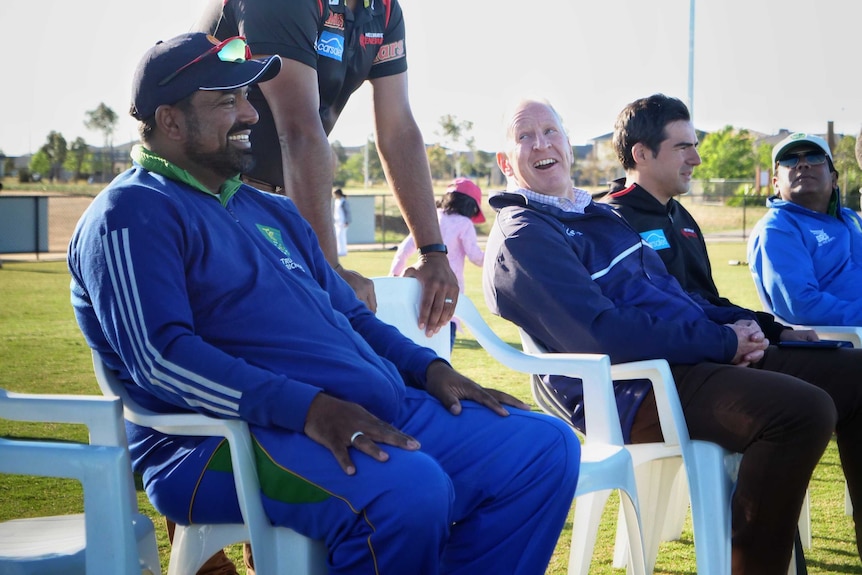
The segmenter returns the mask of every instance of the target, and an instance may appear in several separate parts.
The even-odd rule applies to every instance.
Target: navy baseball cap
[[[146,52],[138,66],[133,79],[131,115],[139,120],[144,120],[153,116],[159,106],[174,104],[199,90],[212,91],[232,90],[254,83],[266,81],[276,76],[281,69],[281,61],[278,55],[253,60],[244,37],[238,36],[221,41],[210,35],[202,33],[188,33],[158,43]]]

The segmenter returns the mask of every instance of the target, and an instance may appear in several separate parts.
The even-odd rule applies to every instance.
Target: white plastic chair
[[[714,443],[690,439],[670,368],[665,360],[648,360],[610,366],[613,380],[648,379],[652,382],[664,443],[626,444],[634,462],[643,528],[647,571],[653,572],[660,542],[672,537],[677,529],[681,530],[678,520],[690,499],[693,524],[697,572],[702,575],[728,575],[730,571],[730,500],[740,456],[729,452]],[[570,415],[538,377],[530,377],[534,396],[542,409],[571,423]],[[615,566],[622,567],[627,538],[625,532],[618,530]],[[524,330],[519,330],[524,350],[529,353],[543,353],[542,349]],[[588,438],[593,432],[591,419],[587,418]],[[586,575],[586,570],[573,570],[568,573]],[[681,468],[685,470],[685,477],[679,477]],[[688,498],[683,497],[687,486]]]
[[[144,408],[131,399],[122,383],[94,351],[93,360],[96,378],[104,395],[122,398],[125,419],[142,426],[149,427],[166,434],[197,436],[223,436],[228,440],[239,505],[244,521],[240,524],[207,524],[177,525],[172,545],[168,575],[186,575],[195,573],[215,552],[230,544],[241,542],[251,542],[256,574],[264,575],[290,574],[301,575],[323,575],[327,569],[326,563],[327,551],[323,543],[307,538],[288,528],[273,526],[266,515],[262,505],[251,437],[246,424],[239,420],[218,419],[199,414],[158,414]]]
[[[84,514],[16,519],[0,523],[0,573],[14,575],[75,575],[160,574],[159,556],[152,522],[138,511],[120,402],[112,398],[72,395],[38,395],[13,393],[0,389],[0,419],[23,421],[85,424],[89,429],[90,444],[69,443],[50,440],[34,440],[0,439],[0,473],[77,479],[82,484],[84,496]]]
[[[455,315],[489,354],[508,368],[524,373],[545,372],[582,378],[585,382],[585,402],[594,431],[582,446],[581,458],[569,563],[585,574],[589,568],[598,528],[598,521],[611,490],[619,489],[621,493],[622,513],[626,518],[627,537],[633,544],[629,551],[629,563],[636,575],[646,572],[642,545],[637,495],[631,457],[623,445],[618,413],[611,386],[609,359],[603,355],[569,354],[528,355],[504,342],[491,330],[467,296],[460,294]],[[421,288],[418,281],[412,278],[383,277],[374,279],[378,305],[377,317],[400,329],[403,334],[421,344],[436,350],[440,358],[449,359],[449,336],[445,329],[428,339],[417,327],[418,307]]]

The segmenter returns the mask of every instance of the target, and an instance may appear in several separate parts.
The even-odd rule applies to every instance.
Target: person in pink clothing
[[[460,292],[464,293],[464,272],[465,258],[481,268],[485,254],[478,243],[474,224],[485,223],[485,217],[481,209],[481,188],[468,178],[457,178],[448,185],[446,192],[437,203],[437,215],[443,241],[447,249],[447,256],[450,266],[457,278]],[[400,276],[408,265],[408,261],[418,249],[412,235],[408,235],[397,248],[389,273],[394,276]],[[452,321],[451,341],[453,346],[458,322]]]

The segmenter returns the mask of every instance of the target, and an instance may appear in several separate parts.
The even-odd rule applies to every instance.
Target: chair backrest
[[[577,435],[583,439],[585,438],[584,434],[573,424],[571,412],[557,394],[545,384],[541,374],[531,374],[529,380],[532,395],[538,406],[545,412],[555,416],[570,424]],[[546,349],[540,345],[521,328],[518,328],[522,349],[527,353],[534,354],[548,353]]]
[[[82,485],[84,492],[84,520],[87,544],[84,552],[87,574],[101,575],[140,572],[138,549],[133,520],[137,518],[137,505],[119,400],[94,396],[17,394],[0,389],[0,418],[17,421],[85,424],[89,430],[90,444],[82,444],[52,441],[26,441],[0,438],[0,473],[77,479]],[[8,571],[0,564],[0,572],[18,572],[13,566]]]
[[[658,410],[660,426],[664,437],[664,444],[668,446],[686,446],[690,441],[687,428],[678,395],[669,366],[664,359],[656,359],[611,365],[611,375],[614,380],[648,379],[652,382]],[[541,353],[547,350],[523,330],[518,328],[523,348],[529,353]],[[540,378],[534,376],[531,380],[534,395],[553,395],[544,385]],[[553,414],[558,415],[557,411],[566,409],[558,403],[547,406],[539,405]],[[590,416],[586,412],[585,419]]]
[[[796,324],[780,317],[773,308],[768,297],[764,292],[762,284],[753,277],[754,283],[763,309],[774,316],[777,321],[785,325],[798,329],[811,329],[815,331],[821,339],[826,339],[850,341],[854,348],[862,348],[862,326],[807,325]]]
[[[429,339],[418,326],[418,315],[421,292],[421,285],[418,280],[412,278],[394,277],[388,276],[373,278],[378,308],[376,314],[378,319],[398,328],[401,333],[420,345],[433,349],[442,359],[450,360],[450,339],[448,329],[445,327]]]
[[[252,440],[246,423],[240,420],[218,419],[195,413],[160,414],[144,408],[130,397],[125,386],[118,378],[116,373],[105,365],[98,353],[94,350],[92,354],[94,370],[99,387],[106,396],[122,398],[124,418],[140,426],[149,427],[166,434],[193,436],[220,436],[228,439],[239,506],[255,552],[255,560],[262,573],[267,571],[263,566],[276,564],[275,533],[262,505]]]
[[[472,334],[483,349],[496,360],[508,368],[525,374],[548,373],[580,378],[594,384],[585,386],[585,403],[596,421],[591,441],[619,445],[623,444],[619,418],[612,390],[609,359],[606,355],[590,354],[527,354],[500,339],[487,324],[472,301],[464,294],[460,294],[454,314]],[[412,329],[418,315],[419,281],[413,278],[386,277],[373,279],[378,303],[378,317],[397,327],[407,336],[423,345],[427,339],[421,331]],[[445,348],[448,352],[448,337],[443,337]],[[379,291],[378,286],[385,287]]]

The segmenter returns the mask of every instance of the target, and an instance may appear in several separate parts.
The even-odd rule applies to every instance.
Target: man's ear
[[[647,154],[651,154],[651,151],[641,142],[637,142],[632,148],[632,156],[636,164],[644,162],[647,158]]]
[[[500,169],[505,176],[509,177],[514,175],[512,168],[507,156],[504,152],[497,152],[496,156],[497,164]]]
[[[185,130],[185,118],[183,112],[174,106],[168,105],[162,105],[157,108],[155,115],[156,124],[158,128],[168,139],[175,140],[180,140],[184,136]]]

